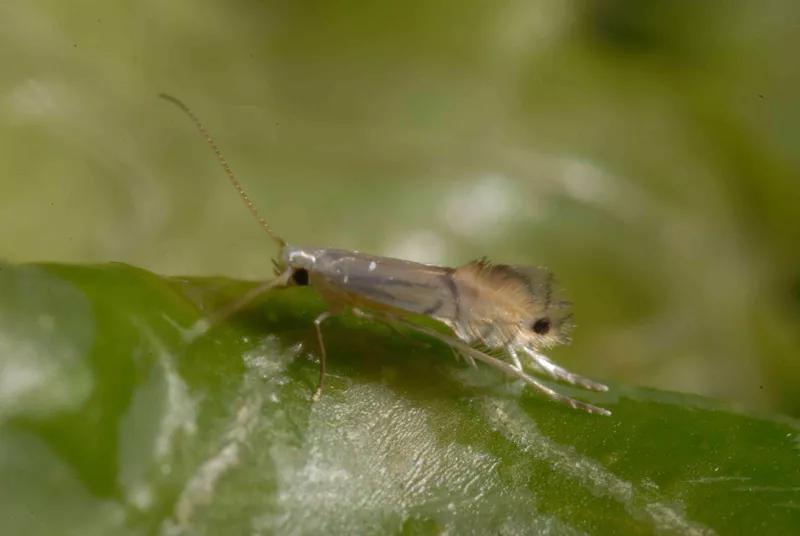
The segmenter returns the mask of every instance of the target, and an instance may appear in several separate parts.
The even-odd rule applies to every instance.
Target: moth
[[[436,266],[348,250],[290,245],[269,226],[246,192],[202,122],[182,101],[169,95],[158,95],[175,105],[189,117],[211,148],[229,180],[251,213],[266,233],[280,248],[280,256],[275,262],[275,278],[255,287],[221,310],[201,321],[196,327],[201,332],[231,316],[259,296],[272,288],[310,285],[319,293],[329,307],[314,320],[319,350],[319,382],[311,399],[318,400],[323,390],[326,368],[326,352],[321,326],[332,315],[349,312],[361,317],[416,331],[441,341],[472,365],[479,361],[523,382],[549,399],[593,414],[610,415],[610,411],[562,394],[527,373],[522,360],[532,369],[558,381],[595,391],[607,391],[607,386],[566,370],[541,353],[541,349],[568,342],[571,317],[568,303],[554,298],[552,275],[545,269],[492,263],[485,259],[476,260],[456,268]],[[449,334],[418,324],[413,317],[433,318],[449,328]]]

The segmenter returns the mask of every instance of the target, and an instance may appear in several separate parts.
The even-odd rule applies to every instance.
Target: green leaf
[[[221,279],[164,278],[129,266],[4,265],[0,269],[0,529],[3,534],[246,533],[452,534],[585,533],[799,533],[800,525],[800,434],[797,420],[756,416],[698,397],[620,386],[602,394],[565,389],[572,395],[613,410],[612,417],[593,416],[550,403],[484,367],[474,369],[454,360],[448,347],[412,333],[397,333],[384,326],[343,315],[323,325],[329,354],[329,382],[319,403],[309,401],[318,373],[312,320],[325,306],[310,288],[273,291],[248,310],[201,336],[192,336],[191,325],[252,285]]]

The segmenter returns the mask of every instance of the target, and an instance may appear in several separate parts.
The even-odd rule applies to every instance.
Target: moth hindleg
[[[450,348],[456,357],[460,357],[468,364],[474,368],[477,368],[477,365],[474,360],[472,356],[468,354],[463,352],[458,349],[451,346]]]
[[[608,390],[607,386],[569,371],[552,362],[549,358],[527,347],[522,347],[523,351],[530,357],[534,366],[554,379],[558,380],[587,389],[591,390],[604,392]]]
[[[460,341],[431,329],[408,322],[401,319],[394,319],[394,321],[406,327],[434,337],[465,354],[475,359],[483,362],[513,377],[521,379],[527,384],[541,393],[551,400],[588,413],[608,416],[612,413],[606,409],[568,397],[545,385],[524,372],[515,368],[515,366],[480,351]]]
[[[392,315],[377,315],[369,313],[357,307],[353,307],[351,311],[356,317],[372,321],[380,321],[400,336],[410,341],[410,342],[419,343],[419,341],[414,341],[405,333],[399,329],[390,320]]]
[[[522,379],[529,385],[552,400],[583,411],[593,414],[608,416],[612,414],[609,410],[584,402],[572,398],[557,392],[538,381],[523,372],[519,372],[518,376]]]
[[[516,351],[514,347],[510,346],[507,346],[506,349],[507,352],[511,358],[515,367],[522,372],[523,368]]]
[[[385,324],[401,336],[408,338],[407,334],[401,331],[396,324],[400,323],[400,319],[393,315],[385,314],[380,314],[378,315],[366,312],[358,308],[353,308],[352,311],[355,316],[373,321],[379,321]],[[477,366],[474,360],[470,355],[460,351],[451,345],[450,348],[456,360],[460,358],[473,367]]]

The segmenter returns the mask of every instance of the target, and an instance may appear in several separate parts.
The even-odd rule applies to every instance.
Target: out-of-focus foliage
[[[189,329],[205,310],[215,310],[248,286],[231,280],[166,279],[130,266],[0,266],[0,533],[33,535],[152,534],[653,534],[795,534],[800,530],[798,448],[800,425],[796,420],[756,417],[699,397],[617,386],[603,394],[574,393],[613,410],[613,417],[594,416],[555,405],[502,380],[495,371],[455,362],[448,348],[406,332],[404,337],[382,326],[344,316],[325,325],[330,369],[329,385],[319,403],[309,402],[317,378],[312,321],[322,305],[307,288],[273,292],[245,313],[199,337]]]
[[[800,98],[798,9],[796,0],[766,2],[568,1],[564,0],[356,2],[285,2],[200,0],[87,2],[34,0],[0,3],[0,129],[1,163],[0,257],[11,260],[125,261],[163,273],[267,277],[274,248],[262,238],[188,121],[154,95],[162,90],[182,97],[205,120],[270,222],[290,239],[456,265],[483,254],[499,261],[552,266],[576,308],[575,344],[558,355],[586,372],[634,384],[709,395],[772,411],[800,415],[800,224]]]

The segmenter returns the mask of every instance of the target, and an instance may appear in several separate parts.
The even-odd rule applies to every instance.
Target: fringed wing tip
[[[472,262],[463,267],[493,290],[507,306],[523,311],[515,321],[525,325],[520,327],[529,334],[534,345],[538,347],[547,347],[570,342],[570,334],[574,326],[571,303],[560,298],[554,287],[555,277],[547,268],[527,266],[498,264],[491,263],[487,258],[483,257]]]

